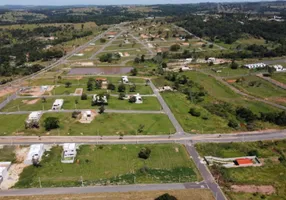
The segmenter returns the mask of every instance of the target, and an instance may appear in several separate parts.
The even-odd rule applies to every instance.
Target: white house
[[[52,110],[60,110],[62,108],[64,101],[63,99],[56,99],[54,103],[53,102]]]
[[[139,93],[138,93],[135,95],[136,99],[135,103],[138,104],[142,104],[143,102],[143,100]]]
[[[2,182],[4,178],[8,175],[8,171],[11,165],[11,162],[0,162],[0,183]]]
[[[33,127],[33,123],[35,126],[35,123],[39,122],[39,121],[41,117],[42,113],[38,111],[33,111],[35,112],[31,112],[26,120],[26,128],[32,125]]]
[[[284,67],[281,65],[274,65],[273,68],[275,68],[276,71],[286,71],[286,68],[282,68]]]
[[[266,64],[262,63],[256,63],[254,64],[248,64],[244,65],[246,68],[251,69],[262,68],[266,67]]]
[[[207,62],[210,63],[214,63],[216,60],[217,59],[213,57],[209,57],[211,58],[208,58]]]
[[[106,96],[102,96],[102,98],[100,98],[100,96],[96,94],[94,94],[93,97],[92,101],[97,103],[98,104],[107,104],[108,103],[107,98]]]
[[[85,55],[82,53],[77,53],[79,54],[74,54],[74,56],[76,56],[81,57]]]
[[[44,144],[34,144],[30,146],[30,149],[26,158],[24,162],[24,164],[30,165],[33,164],[33,159],[38,160],[40,161],[43,154],[45,150],[44,148]]]
[[[128,77],[126,76],[122,76],[122,81],[124,84],[128,84],[129,82]]]
[[[184,66],[180,68],[182,71],[187,71],[191,70],[191,68],[187,66]]]
[[[63,149],[61,161],[63,163],[73,163],[77,153],[77,148],[75,143],[64,143],[63,145]]]

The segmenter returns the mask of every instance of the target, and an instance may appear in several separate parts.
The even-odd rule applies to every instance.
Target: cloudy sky
[[[234,0],[135,0],[137,1],[131,0],[79,0],[28,0],[0,0],[0,5],[80,5],[78,4],[83,5],[83,4],[90,5],[105,5],[112,4],[110,5],[127,4],[166,4],[171,3],[176,4],[183,3],[187,3],[208,2],[233,2]],[[250,1],[260,1],[258,0],[235,0],[240,2],[245,1],[243,2]],[[264,1],[266,0],[261,0]]]

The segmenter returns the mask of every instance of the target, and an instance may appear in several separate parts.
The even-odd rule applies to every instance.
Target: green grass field
[[[269,100],[279,104],[286,105],[286,90],[276,86],[273,84],[258,77],[254,76],[246,76],[248,77],[243,77],[243,81],[238,83],[239,82],[234,82],[233,85],[240,90],[251,95]]]
[[[175,130],[168,118],[167,115],[161,114],[124,114],[106,113],[101,115],[97,115],[95,119],[89,124],[81,124],[78,120],[73,118],[71,113],[47,113],[42,116],[40,123],[40,129],[25,129],[25,125],[24,122],[28,115],[0,115],[0,135],[45,135],[48,131],[50,135],[72,136],[81,135],[121,135],[119,134],[128,135],[156,135],[171,134],[175,132]],[[44,130],[44,120],[48,117],[58,117],[60,127],[61,128],[49,131]],[[140,133],[138,129],[140,125],[144,125],[143,131]]]
[[[0,151],[0,162],[6,162],[10,161],[11,162],[15,162],[16,157],[15,156],[15,146],[1,146]]]
[[[213,115],[206,110],[200,106],[195,106],[188,100],[187,100],[185,95],[181,93],[177,92],[176,93],[168,92],[164,92],[166,93],[162,93],[162,95],[164,99],[172,111],[176,118],[179,122],[186,132],[203,133],[225,133],[233,131],[232,129],[227,126],[228,121],[220,117]],[[201,113],[201,117],[194,117],[190,114],[188,112],[191,107],[196,107]],[[206,116],[209,118],[206,120],[202,119],[202,116]]]
[[[264,165],[260,167],[230,168],[232,169],[220,168],[219,172],[220,176],[220,185],[222,185],[224,190],[228,196],[230,200],[247,199],[251,199],[255,200],[262,199],[272,200],[285,199],[286,191],[286,178],[285,180],[286,165],[285,160],[281,162],[278,158],[285,156],[286,148],[286,142],[284,139],[283,141],[240,143],[212,144],[196,144],[197,149],[202,156],[234,157],[246,156],[249,151],[256,150],[258,158],[262,161],[263,160]],[[271,185],[275,187],[276,193],[269,195],[263,195],[266,197],[262,197],[262,194],[252,193],[235,193],[228,189],[232,185]],[[212,172],[218,173],[218,170],[214,171],[215,169],[211,167]]]
[[[204,87],[204,88],[208,93],[209,94],[208,101],[212,102],[216,99],[218,100],[227,102],[237,106],[241,106],[246,107],[250,109],[254,112],[258,114],[260,112],[266,112],[277,111],[277,109],[273,107],[263,103],[250,100],[246,99],[243,97],[237,94],[230,89],[228,87],[217,81],[212,77],[198,72],[194,72],[190,71],[191,72],[184,72],[183,74],[187,75],[190,79],[191,80],[199,84]]]
[[[63,164],[60,162],[62,149],[61,147],[54,147],[51,151],[46,153],[41,162],[42,167],[36,168],[32,166],[26,167],[20,176],[19,182],[14,186],[18,188],[39,187],[39,177],[43,188],[45,187],[81,186],[81,177],[85,185],[106,184],[123,184],[146,183],[188,182],[201,180],[194,165],[183,146],[175,144],[160,144],[156,145],[134,145],[90,146],[81,146],[76,158],[78,162],[71,164]],[[140,149],[147,146],[151,149],[151,155],[147,160],[143,160],[137,157]]]
[[[282,83],[286,84],[286,73],[285,72],[283,73],[276,73],[271,76],[271,78],[276,80]]]

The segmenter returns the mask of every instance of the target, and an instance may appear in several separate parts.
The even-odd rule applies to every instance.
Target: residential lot
[[[286,169],[285,162],[285,154],[286,141],[276,141],[245,143],[237,143],[215,144],[197,144],[197,149],[200,153],[201,156],[215,156],[224,158],[246,156],[250,154],[251,152],[256,155],[263,164],[261,167],[250,167],[234,168],[228,169],[217,166],[210,167],[213,174],[229,198],[233,200],[244,199],[267,199],[271,200],[278,199],[284,199],[286,193],[285,180],[285,173]],[[231,187],[234,185],[243,186],[247,186],[244,190],[244,192],[234,192]],[[268,189],[260,189],[257,193],[255,190],[255,186],[268,186]],[[271,185],[274,189],[269,189]]]
[[[271,78],[276,80],[282,83],[286,84],[286,73],[284,72],[282,73],[276,73],[271,76]]]
[[[174,133],[175,130],[168,118],[167,115],[161,114],[123,114],[107,113],[99,115],[100,114],[96,115],[95,119],[89,124],[81,124],[78,119],[72,118],[72,113],[47,113],[42,116],[40,122],[40,129],[25,129],[25,121],[28,115],[0,115],[0,127],[1,125],[0,135],[60,135],[62,136],[91,135],[103,136],[108,135],[134,135],[138,134],[142,135],[160,135]],[[59,128],[54,130],[46,131],[44,127],[44,120],[48,117],[57,117],[59,120]],[[139,127],[143,125],[143,130],[138,132]]]
[[[23,171],[18,182],[14,187],[18,188],[39,187],[39,177],[41,180],[42,187],[53,187],[76,186],[81,186],[83,181],[84,185],[90,185],[103,184],[101,185],[120,184],[149,183],[187,182],[197,181],[201,179],[187,153],[183,146],[175,144],[160,144],[156,145],[117,145],[107,146],[103,145],[81,146],[79,150],[74,164],[64,164],[60,162],[62,149],[61,147],[54,147],[44,155],[41,163],[41,167],[28,166]],[[138,152],[144,147],[148,147],[152,151],[150,156],[146,161],[138,157]]]

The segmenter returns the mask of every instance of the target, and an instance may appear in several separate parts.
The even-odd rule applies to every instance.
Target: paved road
[[[168,116],[171,122],[175,128],[176,129],[176,133],[179,134],[184,134],[184,130],[183,129],[175,117],[166,103],[162,97],[160,93],[151,80],[150,81],[150,85],[152,89],[154,94],[156,95],[158,100],[162,107],[164,111]]]
[[[232,91],[240,95],[248,98],[249,99],[250,99],[261,102],[265,103],[277,108],[284,110],[286,110],[286,107],[269,101],[253,96],[250,95],[241,91],[230,84],[223,80],[223,78],[219,77],[209,73],[202,70],[197,70],[200,72],[208,75],[213,77],[214,78],[218,81],[230,88]]]
[[[130,185],[112,186],[103,186],[83,187],[79,187],[57,188],[42,188],[20,189],[15,189],[3,191],[0,192],[0,196],[30,196],[31,194],[36,195],[45,195],[68,194],[82,194],[102,192],[119,192],[142,191],[150,191],[163,190],[167,190],[174,189],[172,190],[191,189],[207,189],[207,185],[203,182],[199,182],[201,183],[181,183],[159,184],[143,184],[145,185],[139,184]]]

